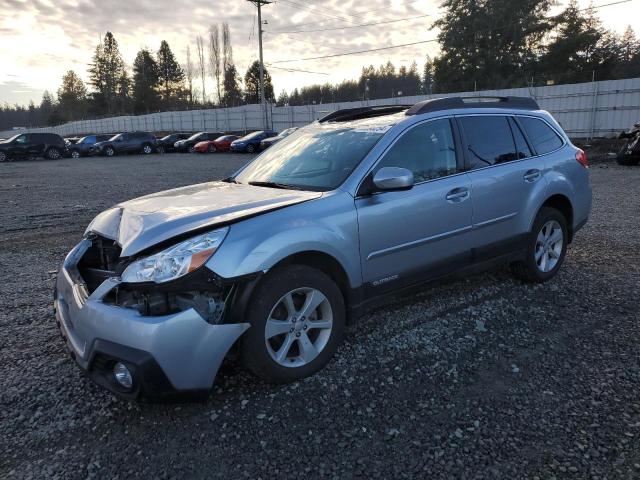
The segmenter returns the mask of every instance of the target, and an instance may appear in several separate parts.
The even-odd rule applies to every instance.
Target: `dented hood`
[[[315,192],[277,189],[222,182],[210,182],[156,193],[122,203],[98,215],[87,228],[87,232],[93,232],[114,240],[122,247],[122,257],[128,257],[159,243],[189,232],[232,222],[240,219],[320,197],[323,193]]]

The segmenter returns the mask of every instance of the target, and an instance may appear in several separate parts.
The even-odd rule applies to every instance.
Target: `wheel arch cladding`
[[[573,238],[573,225],[574,217],[573,206],[569,198],[561,194],[554,194],[545,200],[545,201],[540,208],[549,207],[558,210],[564,217],[566,221],[569,234],[568,242],[570,243]]]
[[[323,272],[336,283],[342,294],[346,305],[352,303],[352,291],[346,271],[337,259],[325,252],[324,251],[303,251],[292,254],[284,258],[275,264],[271,269],[276,269],[283,266],[290,265],[305,265]]]

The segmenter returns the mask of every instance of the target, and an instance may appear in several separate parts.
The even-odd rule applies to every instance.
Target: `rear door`
[[[544,174],[546,166],[544,158],[535,157],[518,124],[511,115],[469,115],[457,117],[461,130],[469,177],[471,181],[473,204],[473,244],[475,260],[480,261],[511,252],[523,248],[529,228],[531,211],[530,203],[537,197],[537,191],[546,188]]]
[[[381,167],[394,166],[406,168],[413,172],[415,184],[411,190],[382,192],[355,198],[358,217],[361,263],[367,296],[374,296],[389,290],[449,272],[468,262],[470,258],[470,239],[472,224],[471,184],[467,174],[463,172],[463,160],[456,155],[456,145],[453,126],[449,118],[426,121],[411,127],[400,135],[384,154],[371,173],[375,174]]]

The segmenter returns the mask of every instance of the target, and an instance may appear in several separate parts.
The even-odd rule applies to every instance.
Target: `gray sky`
[[[4,67],[0,72],[0,102],[27,104],[32,98],[38,104],[44,89],[56,92],[63,73],[72,68],[86,81],[86,71],[96,44],[107,30],[112,31],[118,41],[126,63],[130,67],[136,53],[142,46],[156,51],[162,39],[167,40],[180,61],[184,61],[186,46],[191,43],[195,59],[195,35],[207,33],[209,25],[226,21],[230,24],[236,65],[243,76],[251,61],[257,58],[257,29],[254,6],[243,0],[184,0],[180,2],[167,0],[0,0],[0,58]],[[437,32],[429,29],[431,24],[438,16],[439,0],[281,0],[264,8],[265,32],[264,41],[265,63],[408,43],[434,38]],[[408,65],[415,59],[421,67],[426,56],[437,54],[437,42],[379,52],[328,59],[278,64],[283,67],[313,71],[319,73],[297,73],[271,69],[276,95],[283,89],[289,90],[307,84],[357,78],[363,65],[373,64],[377,66],[390,60],[397,66]],[[631,19],[640,18],[640,0],[630,2],[598,10],[605,26],[622,33]],[[277,31],[314,30],[380,22],[419,16],[409,20],[375,26],[318,32],[282,34]],[[587,6],[590,0],[579,0],[580,5]],[[607,3],[611,0],[594,1],[595,5]]]

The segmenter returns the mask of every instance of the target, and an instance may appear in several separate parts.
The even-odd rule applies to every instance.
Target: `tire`
[[[270,383],[289,383],[310,376],[325,366],[333,356],[343,337],[345,321],[345,306],[342,294],[335,282],[321,271],[302,265],[291,265],[274,270],[261,280],[252,295],[246,310],[246,317],[252,325],[242,339],[240,350],[243,363],[255,375]],[[302,306],[312,298],[320,302],[316,308],[305,316]]]
[[[249,145],[248,147],[247,145],[246,151],[249,153],[255,153],[256,149],[253,145]]]
[[[115,155],[115,151],[114,148],[109,146],[110,147],[105,148],[104,152],[107,157],[112,157]]]
[[[215,145],[211,144],[208,147],[208,153],[212,154],[217,152]]]
[[[9,161],[9,159],[6,153],[2,151],[0,151],[0,163]]]
[[[566,220],[560,211],[553,208],[544,207],[538,212],[531,231],[528,236],[525,260],[512,263],[511,268],[514,275],[519,279],[528,283],[540,283],[548,281],[556,275],[564,260],[567,249],[569,235]],[[558,230],[562,235],[558,240]]]
[[[71,150],[70,154],[71,158],[78,159],[76,158],[80,158],[81,155],[80,152],[76,149],[72,150]]]
[[[195,153],[195,146],[189,146],[188,149],[188,153],[192,154]]]
[[[153,147],[149,144],[145,144],[142,146],[142,150],[141,150],[143,154],[148,155],[152,153],[153,153]]]
[[[157,148],[157,152],[158,154],[162,154],[166,153],[165,150],[166,149],[162,146],[158,146]]]
[[[632,166],[637,165],[640,161],[640,156],[638,156],[628,153],[628,141],[621,149],[617,155],[616,159],[618,164],[622,166]]]
[[[55,148],[51,147],[45,153],[45,157],[50,160],[56,160],[61,158],[61,154],[59,150]]]

